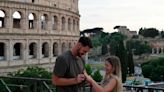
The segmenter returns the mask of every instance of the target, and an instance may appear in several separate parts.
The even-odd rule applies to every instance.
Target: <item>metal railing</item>
[[[11,91],[7,85],[3,80],[4,79],[0,79],[0,80],[2,84],[6,89],[8,92],[12,92]]]
[[[158,87],[144,86],[136,86],[124,85],[125,91],[126,92],[164,92],[164,88]]]
[[[17,92],[54,92],[56,91],[52,91],[56,88],[53,86],[51,86],[51,80],[49,79],[33,78],[21,77],[0,77],[0,86],[1,92],[14,92],[12,91]],[[2,91],[3,90],[5,91]]]
[[[51,79],[47,79],[35,78],[19,77],[0,77],[0,92],[56,92],[56,90],[55,86],[52,85]],[[123,86],[125,90],[123,91],[126,92],[164,92],[164,88],[148,86],[133,86],[125,85]],[[90,85],[86,84],[83,87],[83,92],[92,92],[92,87]],[[163,83],[162,85],[164,85]]]

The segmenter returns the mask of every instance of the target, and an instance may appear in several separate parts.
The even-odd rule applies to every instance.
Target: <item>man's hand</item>
[[[85,80],[85,78],[84,74],[78,74],[78,76],[76,78],[77,83],[80,83]]]

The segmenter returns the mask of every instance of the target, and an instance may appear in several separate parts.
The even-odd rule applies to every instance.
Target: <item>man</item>
[[[83,73],[84,67],[85,62],[84,61],[82,58],[82,56],[86,54],[92,48],[92,44],[90,39],[87,37],[80,37],[80,38],[76,45],[69,51],[68,51],[57,57],[54,68],[53,73],[52,79],[52,83],[56,86],[57,90],[57,92],[82,92],[82,83],[85,79],[85,77]]]

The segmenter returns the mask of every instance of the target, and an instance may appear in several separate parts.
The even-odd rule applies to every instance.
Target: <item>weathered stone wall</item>
[[[14,71],[21,67],[24,68],[28,66],[29,65],[42,65],[43,67],[47,65],[49,66],[49,71],[53,68],[56,57],[56,56],[60,54],[66,50],[71,49],[71,48],[75,43],[78,40],[80,32],[79,29],[79,16],[80,18],[78,11],[78,0],[24,0],[0,0],[0,12],[1,12],[6,16],[0,16],[0,72],[1,74],[5,74],[8,72]],[[16,18],[12,16],[16,13],[17,13],[22,17],[20,18]],[[32,19],[29,18],[30,15],[33,15],[34,18]]]

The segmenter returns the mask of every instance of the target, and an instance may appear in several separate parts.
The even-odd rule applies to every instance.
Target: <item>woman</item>
[[[108,57],[105,61],[105,71],[106,73],[103,81],[101,85],[97,84],[91,77],[92,76],[89,76],[85,71],[84,74],[86,76],[86,80],[93,86],[94,92],[123,92],[122,82],[121,77],[121,67],[119,58],[115,56],[112,56]]]

